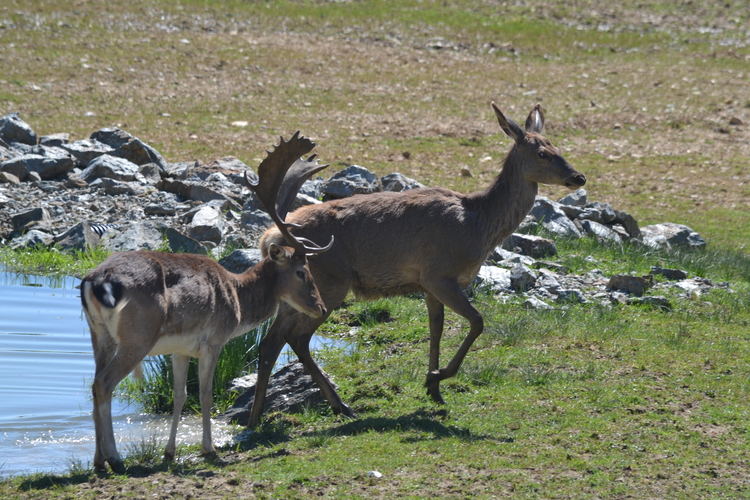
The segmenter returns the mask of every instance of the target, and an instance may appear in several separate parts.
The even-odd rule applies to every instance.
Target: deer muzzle
[[[564,186],[565,186],[571,189],[575,189],[581,187],[585,185],[587,180],[584,174],[577,172],[576,173],[567,178],[564,182]]]

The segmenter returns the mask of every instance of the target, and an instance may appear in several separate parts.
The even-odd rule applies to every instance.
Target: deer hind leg
[[[91,337],[95,363],[95,377],[98,376],[111,361],[115,354],[116,350],[116,343],[108,334],[104,325],[97,323],[87,315]],[[94,466],[95,470],[106,471],[106,462],[105,455],[102,449],[102,445],[105,433],[97,408],[99,407],[99,399],[92,383],[92,392],[94,408],[92,412],[95,428],[95,443]]]
[[[98,372],[95,376],[92,388],[94,404],[95,423],[98,427],[96,431],[97,443],[97,451],[95,455],[95,467],[102,469],[106,461],[115,473],[121,473],[125,470],[121,457],[117,451],[113,428],[111,408],[112,394],[117,384],[136,368],[150,350],[150,346],[141,346],[131,345],[126,348],[120,346],[115,354],[102,370],[97,367]]]
[[[440,345],[444,324],[444,304],[437,299],[433,294],[426,292],[425,297],[426,305],[428,310],[430,334],[430,348],[428,369],[428,373],[436,372],[439,367]],[[439,384],[435,384],[431,386],[427,385],[427,393],[435,402],[444,404],[445,402],[440,393]]]
[[[443,402],[439,387],[440,381],[455,376],[471,346],[478,336],[482,333],[484,326],[482,315],[471,304],[455,280],[444,280],[434,284],[428,288],[437,300],[455,312],[468,320],[470,324],[470,330],[457,352],[445,368],[437,369],[431,369],[428,373],[425,385],[428,393],[435,402]],[[430,315],[431,333],[431,344],[430,349],[432,358],[433,350],[439,351],[439,345],[433,347],[432,343],[436,338],[439,343],[439,336],[433,336],[432,326],[433,318],[431,311]]]
[[[174,460],[176,451],[176,436],[182,409],[187,397],[187,379],[190,357],[185,355],[174,353],[172,356],[172,360],[174,395],[174,411],[170,431],[169,439],[165,449],[164,462],[170,462]]]

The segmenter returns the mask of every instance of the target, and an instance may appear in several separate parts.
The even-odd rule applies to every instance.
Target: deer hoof
[[[341,403],[341,408],[337,410],[333,410],[335,414],[341,414],[342,416],[354,419],[357,418],[357,414],[347,405],[345,403]]]
[[[442,396],[440,390],[439,385],[440,381],[444,378],[440,370],[435,370],[428,372],[425,384],[426,389],[427,387],[427,395],[430,396],[433,401],[439,404],[445,404],[445,401]]]
[[[126,470],[122,461],[122,460],[118,459],[116,460],[112,460],[108,461],[111,469],[113,473],[118,474],[123,474],[127,471]]]

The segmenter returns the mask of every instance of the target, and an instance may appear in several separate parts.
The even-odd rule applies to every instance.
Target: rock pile
[[[94,132],[89,139],[71,142],[65,133],[39,137],[15,112],[0,119],[0,244],[15,248],[43,246],[79,250],[99,245],[114,251],[167,248],[171,250],[198,253],[219,252],[225,247],[255,248],[258,236],[273,223],[243,181],[245,172],[255,175],[247,165],[231,156],[208,163],[194,162],[170,163],[145,142],[118,128],[107,128]],[[480,288],[528,295],[528,307],[542,307],[543,301],[576,302],[593,300],[644,301],[644,291],[662,286],[649,281],[636,286],[637,279],[613,281],[594,271],[585,276],[570,276],[558,265],[541,259],[557,254],[554,241],[532,235],[540,225],[551,234],[569,238],[593,237],[604,242],[634,241],[656,248],[705,247],[705,241],[688,227],[670,222],[641,228],[630,214],[616,210],[607,203],[589,202],[586,191],[581,189],[556,202],[540,197],[519,231],[504,243],[481,270],[476,283]],[[423,187],[420,183],[395,172],[380,178],[363,167],[353,165],[327,179],[320,178],[306,182],[296,200],[296,207],[325,200],[381,191],[399,191]],[[261,258],[257,249],[237,251],[221,262],[237,273]],[[673,283],[691,293],[698,293],[711,285],[705,279],[681,277]],[[677,270],[662,270],[672,277]]]

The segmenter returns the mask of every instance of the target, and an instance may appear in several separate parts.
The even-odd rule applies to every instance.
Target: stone
[[[380,190],[377,176],[363,167],[356,165],[351,166],[333,175],[329,180],[325,182],[322,189],[324,198],[331,199],[345,198],[357,194],[369,194]]]
[[[425,186],[413,179],[407,177],[400,173],[392,173],[385,176],[381,177],[380,181],[383,191],[401,192],[412,189],[421,188]]]
[[[493,266],[481,266],[478,274],[474,281],[475,288],[480,291],[490,291],[495,293],[506,292],[511,290],[510,274],[509,270]]]
[[[112,196],[118,195],[137,196],[145,194],[148,190],[145,186],[134,182],[123,182],[109,178],[103,177],[100,180],[106,194]]]
[[[317,385],[305,371],[301,362],[297,361],[284,366],[270,377],[263,409],[264,414],[277,411],[290,413],[302,411],[306,408],[324,403],[325,399]],[[218,418],[228,422],[233,422],[239,425],[247,425],[250,411],[254,398],[254,384],[238,397],[234,405]],[[324,371],[323,374],[331,383],[335,390],[339,387],[335,384]]]
[[[84,221],[75,225],[67,231],[55,238],[56,246],[61,250],[66,251],[70,250],[83,251],[96,247],[100,240],[99,235],[93,231],[90,224]]]
[[[50,221],[50,216],[48,211],[42,207],[37,207],[17,213],[11,216],[11,220],[14,231],[22,231],[33,228],[45,228],[49,227]]]
[[[138,171],[138,166],[128,160],[107,154],[104,154],[91,161],[85,169],[80,175],[81,178],[90,183],[96,179],[103,178],[107,178],[126,182],[133,181]]]
[[[578,207],[582,207],[588,204],[588,199],[587,192],[584,188],[580,188],[575,191],[567,195],[558,201],[559,204],[567,206]]]
[[[262,231],[274,225],[273,221],[267,213],[261,210],[243,210],[241,214],[241,224],[244,228],[256,231]]]
[[[507,250],[537,259],[555,255],[557,254],[557,249],[554,241],[544,238],[536,236],[513,233],[509,238],[504,241],[503,248]]]
[[[15,175],[9,172],[1,171],[0,172],[0,183],[16,184],[20,184],[20,179]]]
[[[11,249],[17,250],[15,249],[29,248],[31,249],[41,247],[46,248],[52,245],[55,240],[54,236],[45,232],[33,229],[24,234],[13,239],[11,241],[9,245]]]
[[[670,249],[674,248],[693,249],[702,249],[706,247],[706,242],[701,236],[686,225],[667,222],[661,224],[651,225],[641,228],[641,234],[643,243],[648,246],[654,248],[663,248]]]
[[[563,237],[576,238],[581,238],[581,233],[572,222],[558,204],[542,197],[538,197],[530,213],[545,229],[552,233]]]
[[[226,227],[220,212],[214,208],[209,206],[203,206],[194,215],[190,223],[190,227],[188,231],[188,235],[195,240],[203,242],[207,241],[216,243],[220,242]]]
[[[549,310],[554,308],[542,300],[538,298],[534,297],[529,297],[523,302],[522,307],[527,309],[542,310]]]
[[[208,255],[209,249],[199,241],[181,233],[173,228],[169,227],[164,230],[164,236],[167,240],[171,252],[187,253],[196,254]]]
[[[6,115],[0,118],[0,138],[7,143],[19,143],[33,146],[37,144],[37,135],[31,127],[21,119],[18,112],[14,112]]]
[[[581,225],[585,232],[590,235],[595,237],[600,243],[606,242],[615,243],[622,243],[622,239],[619,234],[619,233],[604,225],[590,220],[581,220]]]
[[[162,156],[153,148],[139,139],[124,131],[118,128],[104,128],[92,134],[90,138],[92,140],[106,145],[112,148],[112,155],[125,159],[136,165],[144,165],[150,163],[156,164],[162,170],[166,170],[166,163]]]
[[[68,133],[57,133],[43,136],[39,139],[39,145],[45,146],[56,147],[66,144],[70,143],[70,137]]]
[[[612,275],[607,285],[607,290],[612,291],[618,291],[639,297],[643,295],[647,289],[653,286],[653,276],[649,275],[641,277],[628,275]]]
[[[145,249],[150,250],[159,250],[163,248],[164,231],[166,228],[161,224],[150,221],[144,221],[124,224],[115,231],[110,231],[102,237],[99,244],[110,251],[129,251]]]
[[[664,276],[667,280],[675,280],[677,281],[687,279],[688,275],[687,271],[675,269],[668,269],[654,266],[650,268],[651,274]]]
[[[516,292],[524,292],[533,287],[536,282],[537,277],[535,273],[530,270],[527,266],[520,264],[512,268],[510,272],[510,287]]]
[[[220,260],[219,259],[219,264],[226,268],[228,271],[239,274],[256,265],[263,259],[262,254],[260,249],[239,249],[234,251],[229,255]]]
[[[104,154],[110,154],[114,152],[114,149],[107,145],[97,141],[84,139],[76,142],[60,145],[61,148],[69,152],[73,157],[77,158],[82,165],[87,166],[93,160]]]

